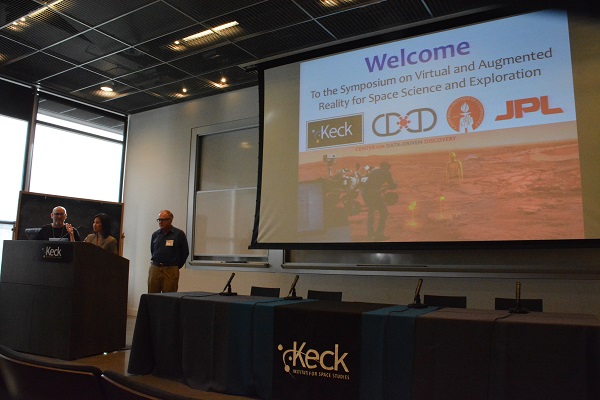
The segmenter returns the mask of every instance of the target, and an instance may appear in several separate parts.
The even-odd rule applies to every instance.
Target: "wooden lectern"
[[[119,350],[125,347],[126,336],[129,260],[107,252],[92,244],[80,242],[50,241],[8,241],[4,242],[0,282],[0,343],[15,350],[33,354],[68,360]]]

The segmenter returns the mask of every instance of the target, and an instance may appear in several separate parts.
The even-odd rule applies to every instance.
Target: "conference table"
[[[141,296],[131,349],[128,368],[130,374],[149,374],[186,383],[192,388],[270,400],[369,399],[600,399],[600,320],[593,315],[548,313],[513,314],[503,311],[427,307],[419,309],[398,305],[356,302],[336,302],[245,296],[227,296],[206,292],[146,294]]]

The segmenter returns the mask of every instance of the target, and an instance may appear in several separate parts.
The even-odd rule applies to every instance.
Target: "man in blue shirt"
[[[179,269],[185,265],[189,252],[188,242],[185,233],[172,225],[173,215],[169,210],[162,210],[157,219],[160,229],[154,232],[151,239],[151,265],[149,270],[148,285],[148,293],[152,293],[177,292],[178,288],[179,274]]]

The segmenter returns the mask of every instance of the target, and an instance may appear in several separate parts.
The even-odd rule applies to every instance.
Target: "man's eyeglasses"
[[[165,222],[171,219],[172,218],[159,218],[155,221],[160,222]]]

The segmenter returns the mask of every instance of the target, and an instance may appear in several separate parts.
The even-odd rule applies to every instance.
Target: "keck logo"
[[[47,259],[54,259],[52,260],[61,259],[62,257],[62,250],[64,250],[60,247],[44,246],[42,249],[42,258]]]
[[[311,121],[307,121],[307,149],[313,149],[332,146],[352,144],[363,142],[363,114],[354,114],[330,119]]]
[[[454,130],[461,133],[467,133],[475,130],[482,124],[484,117],[484,108],[482,103],[477,98],[469,96],[464,96],[453,101],[448,108],[446,116],[449,126]]]
[[[67,242],[63,244],[45,244],[41,246],[40,250],[33,253],[34,260],[39,261],[49,262],[68,263],[72,262],[73,258],[73,244]]]
[[[342,352],[339,347],[339,344],[334,344],[333,349],[321,351],[316,349],[308,348],[306,342],[299,343],[294,341],[291,349],[285,349],[283,345],[279,344],[277,348],[282,354],[282,358],[284,371],[291,374],[336,379],[350,380],[349,370],[346,364],[347,352]]]
[[[494,119],[497,121],[515,119],[523,118],[525,113],[541,113],[542,115],[546,115],[563,113],[563,109],[558,107],[552,108],[549,104],[548,96],[543,96],[539,97],[535,97],[520,99],[506,101],[506,113],[498,116]]]

